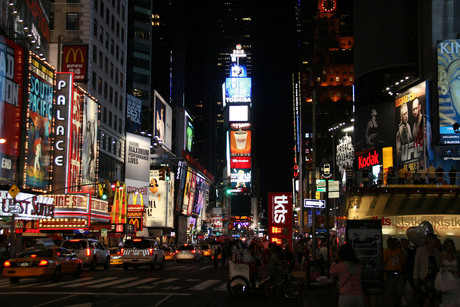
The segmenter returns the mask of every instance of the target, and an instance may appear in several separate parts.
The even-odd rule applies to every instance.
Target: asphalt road
[[[62,276],[61,280],[56,283],[46,279],[27,278],[21,279],[18,284],[11,284],[9,280],[1,275],[0,279],[0,294],[3,306],[71,306],[76,307],[99,306],[185,306],[189,307],[198,306],[202,307],[215,306],[281,306],[285,307],[298,306],[305,306],[303,298],[295,299],[286,299],[276,293],[259,290],[254,291],[247,297],[240,298],[231,296],[226,288],[228,269],[220,265],[218,268],[214,268],[207,258],[197,263],[182,263],[168,262],[163,269],[156,268],[152,271],[147,267],[131,268],[126,271],[121,268],[113,268],[106,270],[99,268],[95,271],[84,270],[81,277],[77,279],[69,276]]]

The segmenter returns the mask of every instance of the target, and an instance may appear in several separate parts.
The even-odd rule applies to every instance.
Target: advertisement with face
[[[148,227],[166,227],[167,205],[167,182],[159,179],[159,170],[150,170],[150,176],[149,195],[148,199],[149,205],[147,209],[146,220],[145,225]]]
[[[0,144],[0,185],[17,182],[17,163],[19,151],[19,143],[21,127],[21,115],[23,104],[23,96],[24,50],[12,41],[0,35],[0,63],[4,63],[0,68],[0,138],[4,138],[6,142]]]
[[[74,87],[73,97],[71,118],[70,129],[71,138],[70,143],[70,152],[68,182],[69,187],[68,191],[76,192],[78,191],[76,186],[80,184],[81,157],[82,126],[82,119],[83,115],[82,113],[83,105],[85,94],[82,89],[78,87]]]
[[[170,149],[172,148],[172,109],[166,102],[159,94],[158,92],[154,91],[154,121],[155,125],[154,130],[154,134],[163,145]]]
[[[396,166],[403,166],[407,169],[408,167],[412,171],[418,170],[422,167],[426,170],[426,157],[432,152],[431,147],[431,130],[430,119],[426,112],[426,83],[422,82],[406,91],[397,95],[395,102],[395,116],[399,121],[396,127],[396,144],[395,148],[396,160]]]
[[[89,96],[85,96],[85,100],[83,114],[83,126],[82,124],[83,134],[82,163],[82,191],[91,192],[93,188],[92,183],[96,182],[97,176],[96,172],[98,155],[97,156],[98,142],[98,119],[99,107],[95,100],[91,99]]]
[[[29,94],[28,117],[27,126],[26,159],[25,164],[24,185],[29,188],[48,189],[49,185],[52,149],[50,135],[52,127],[53,116],[54,80],[54,70],[49,66],[32,55],[30,63]]]
[[[460,144],[460,134],[454,131],[454,124],[460,124],[460,39],[454,39],[452,40],[445,40],[439,43],[437,47],[438,81],[439,112],[440,138],[441,143],[446,144]]]
[[[251,182],[252,177],[251,174],[251,170],[249,169],[232,169],[231,177],[230,177],[232,192],[239,192],[246,193],[250,192]]]

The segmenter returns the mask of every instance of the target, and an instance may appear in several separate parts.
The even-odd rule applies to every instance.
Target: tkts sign
[[[292,226],[293,222],[292,217],[292,193],[269,193],[269,219],[268,223],[269,227],[269,242],[275,242],[279,245],[292,244]]]

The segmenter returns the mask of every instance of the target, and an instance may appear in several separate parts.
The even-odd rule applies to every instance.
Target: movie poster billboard
[[[193,202],[195,193],[196,181],[196,175],[192,170],[192,168],[188,167],[187,168],[186,174],[184,174],[185,178],[185,183],[183,191],[182,203],[180,212],[181,214],[190,216],[192,212],[193,206]]]
[[[83,109],[83,116],[82,131],[83,135],[82,152],[82,158],[81,156],[82,164],[81,170],[82,176],[82,183],[81,191],[92,193],[94,188],[93,184],[97,181],[97,173],[98,147],[98,125],[99,127],[98,119],[99,107],[97,102],[89,96],[85,96],[85,99]]]
[[[432,148],[430,118],[427,112],[427,107],[426,82],[423,82],[399,94],[395,98],[395,115],[396,121],[395,144],[396,167],[402,166],[409,168],[413,171],[418,170],[422,167],[427,170],[427,159],[434,157]]]
[[[160,95],[157,91],[154,91],[154,136],[168,149],[172,149],[172,109]]]
[[[354,145],[356,152],[358,152],[372,148],[394,146],[395,138],[392,129],[387,128],[395,126],[394,107],[394,101],[389,101],[387,102],[381,103],[357,109],[355,113],[354,132]],[[399,115],[397,118],[399,123]]]
[[[208,197],[209,191],[209,185],[202,177],[198,176],[197,177],[196,189],[195,198],[193,204],[192,214],[199,216],[200,215],[203,208],[205,208]]]
[[[78,192],[78,185],[80,185],[81,177],[80,179],[81,164],[82,132],[83,104],[85,100],[85,94],[83,90],[78,86],[74,86],[71,114],[70,125],[70,132],[71,136],[70,140],[69,165],[68,182],[68,186],[67,191],[74,192]]]
[[[383,253],[382,226],[380,220],[346,220],[346,242],[351,244],[357,256],[361,261],[362,267],[361,281],[363,286],[367,290],[369,294],[380,294],[384,293],[384,274]]]
[[[52,190],[57,190],[67,192],[66,190],[69,185],[67,181],[68,177],[69,165],[68,163],[70,154],[71,136],[71,117],[73,105],[72,101],[73,95],[73,73],[66,73],[56,72],[56,79],[55,128],[53,170],[53,183]]]
[[[274,193],[268,193],[268,227],[269,229],[268,234],[269,238],[269,242],[276,242],[277,245],[282,246],[286,244],[292,245],[292,193],[288,192],[278,192]]]
[[[21,117],[23,105],[23,89],[24,59],[24,50],[12,41],[0,35],[0,63],[4,63],[0,67],[0,138],[4,138],[6,142],[0,144],[0,185],[4,185],[17,182],[17,169],[21,128]]]
[[[460,134],[455,132],[454,125],[460,123],[460,49],[460,39],[453,39],[440,42],[437,47],[438,81],[439,113],[439,122],[440,142],[443,144],[460,144]]]
[[[148,207],[146,211],[146,216],[145,227],[166,227],[168,205],[167,201],[168,197],[167,195],[168,189],[168,181],[159,179],[159,170],[150,170],[150,176],[149,197],[148,199],[149,203]]]
[[[88,60],[88,45],[64,45],[62,52],[62,72],[70,72],[74,73],[74,78],[75,82],[86,82],[88,78],[87,74]]]
[[[127,122],[126,126],[127,126],[126,130],[127,132],[138,133],[141,131],[141,118],[142,104],[142,100],[132,95],[128,94],[126,96],[127,109],[126,112]]]
[[[49,189],[50,183],[51,158],[53,150],[51,144],[52,123],[54,114],[53,106],[54,94],[54,84],[55,72],[50,66],[40,60],[35,55],[31,55],[29,71],[28,98],[28,116],[26,126],[27,135],[25,144],[26,152],[24,182],[24,187],[45,190]]]

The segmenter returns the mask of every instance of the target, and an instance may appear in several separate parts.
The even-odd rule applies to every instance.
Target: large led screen
[[[48,189],[50,182],[52,146],[51,134],[52,132],[52,124],[54,113],[53,107],[54,89],[54,81],[55,75],[54,71],[50,66],[39,60],[33,55],[31,55],[30,63],[29,86],[29,98],[27,125],[26,159],[24,168],[25,172],[24,177],[24,186],[43,190]]]
[[[160,142],[161,141],[166,148],[171,149],[172,147],[172,108],[166,102],[159,94],[158,92],[154,91],[154,123],[155,125],[154,130],[154,134]]]
[[[437,47],[438,77],[439,116],[440,142],[444,144],[460,144],[460,134],[455,132],[454,126],[460,123],[460,40],[458,39],[441,41]]]
[[[23,94],[24,50],[12,41],[0,35],[0,138],[6,139],[6,143],[0,144],[0,161],[3,161],[0,165],[0,185],[17,182],[17,163],[19,152],[19,145],[21,126],[21,116],[23,104]]]
[[[408,166],[412,171],[419,170],[422,166],[425,170],[427,167],[427,159],[433,161],[433,152],[432,148],[430,119],[426,112],[427,108],[426,91],[426,82],[423,82],[397,95],[395,101],[395,116],[396,120],[395,143],[396,166]]]
[[[251,131],[247,130],[239,130],[235,131],[230,131],[230,149],[231,155],[249,155],[251,152]]]
[[[244,102],[251,103],[251,92],[252,88],[250,76],[245,78],[226,78],[225,89],[225,95],[226,103],[239,102]]]
[[[150,170],[149,198],[148,197],[149,204],[147,209],[146,220],[146,227],[166,227],[167,222],[168,204],[168,194],[167,196],[168,188],[168,182],[165,180],[160,180],[159,175],[159,170]]]
[[[249,120],[249,106],[247,105],[230,105],[228,109],[229,109],[229,122],[248,122]]]
[[[126,112],[127,122],[126,127],[127,125],[127,132],[139,133],[141,130],[141,116],[142,104],[142,100],[132,95],[128,94],[126,96],[127,108]]]

